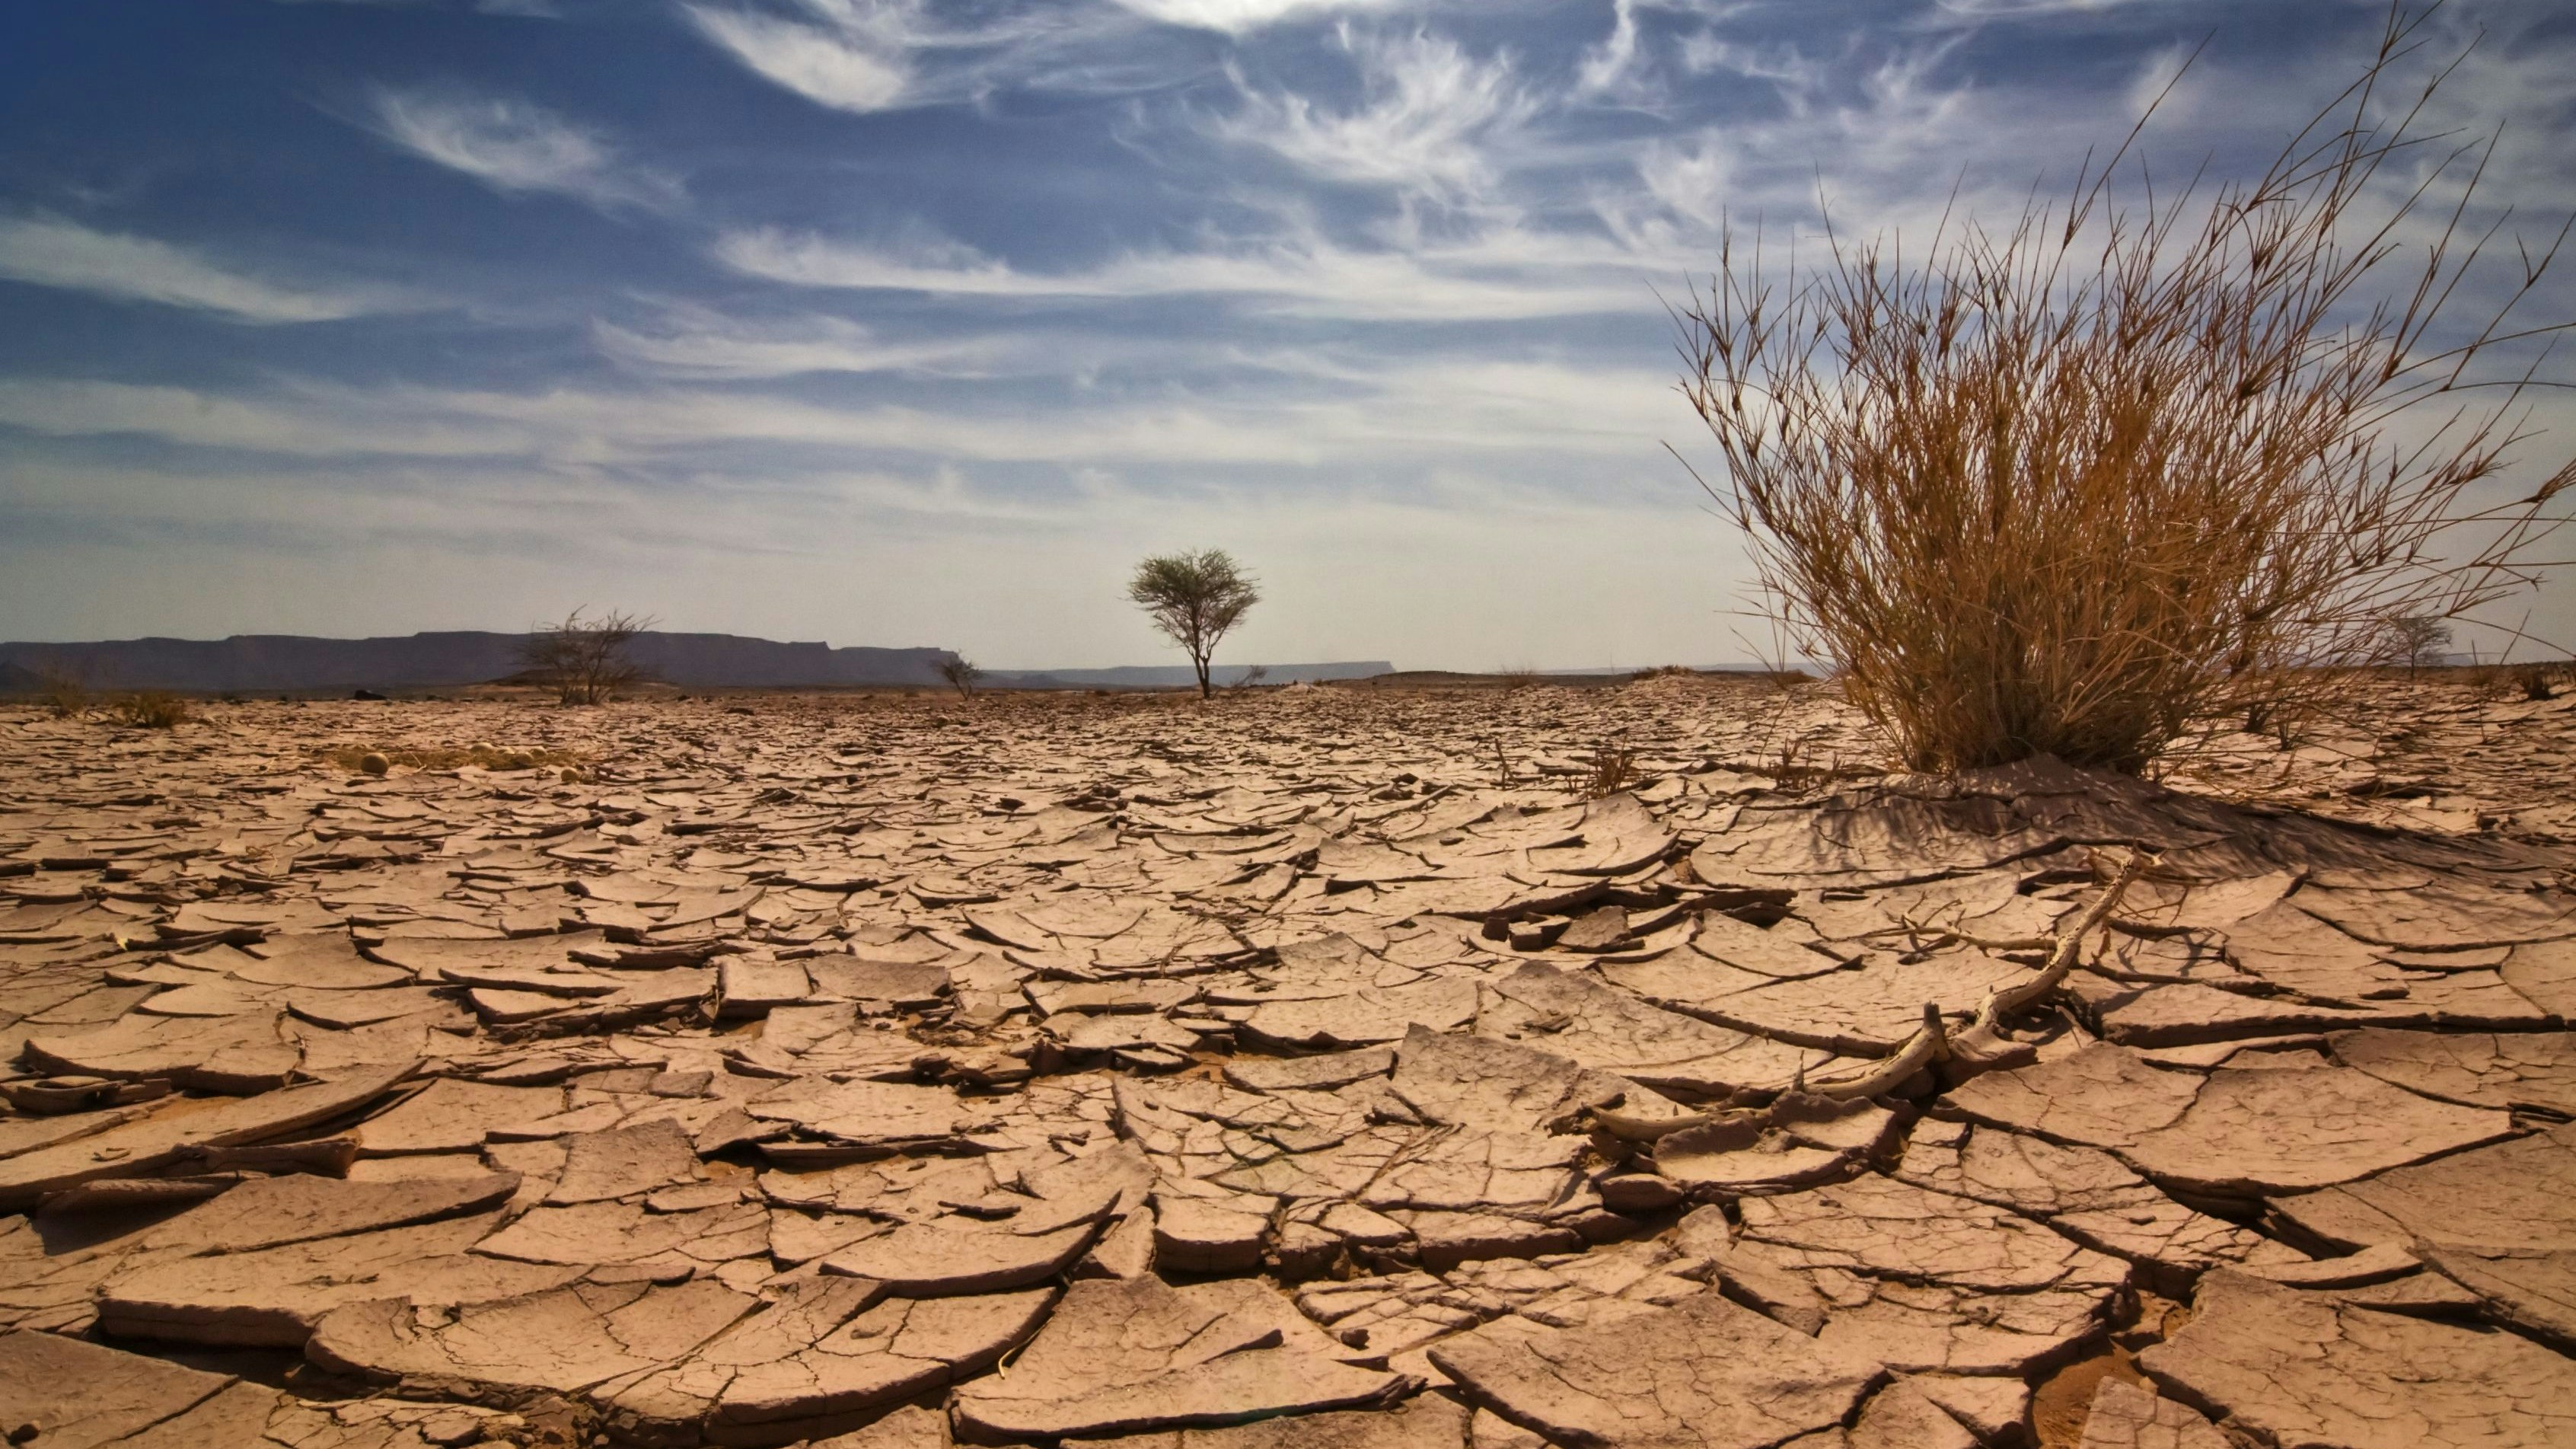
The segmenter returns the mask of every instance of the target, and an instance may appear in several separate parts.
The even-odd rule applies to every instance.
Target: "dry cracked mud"
[[[2370,717],[2298,743],[2223,736],[2160,784],[2085,775],[2043,760],[1942,781],[1879,773],[1865,730],[1821,688],[1664,678],[1604,689],[1299,688],[1224,696],[746,696],[558,711],[518,699],[219,705],[164,733],[0,710],[0,1430],[12,1445],[404,1449],[484,1443],[936,1449],[955,1443],[1254,1449],[2544,1446],[2576,1441],[2576,707],[2394,683]],[[329,753],[494,741],[582,766],[345,773]],[[1588,799],[1600,750],[1633,757],[1624,789]]]

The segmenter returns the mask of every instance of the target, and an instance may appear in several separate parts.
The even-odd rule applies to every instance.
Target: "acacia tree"
[[[652,619],[611,610],[591,618],[577,608],[560,623],[544,626],[531,633],[521,647],[521,661],[528,671],[556,693],[560,702],[567,705],[598,704],[643,677],[644,671],[629,656],[628,649],[635,637],[651,627]]]
[[[934,667],[939,676],[957,691],[962,699],[971,698],[976,684],[985,676],[986,671],[962,656],[951,656],[937,662]]]
[[[1255,581],[1223,550],[1211,549],[1147,558],[1139,564],[1128,588],[1129,599],[1147,612],[1154,625],[1189,655],[1203,699],[1211,695],[1210,659],[1217,644],[1260,599]]]

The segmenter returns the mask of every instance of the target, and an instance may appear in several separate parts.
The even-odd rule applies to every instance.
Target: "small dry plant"
[[[1636,751],[1625,747],[1602,742],[1594,747],[1582,787],[1584,798],[1597,800],[1625,791],[1637,784]]]
[[[1542,676],[1535,667],[1527,665],[1513,665],[1495,669],[1493,676],[1504,691],[1515,692],[1537,686],[1542,682]]]
[[[119,695],[109,700],[106,707],[108,718],[119,725],[139,728],[170,729],[192,718],[189,704],[185,699],[165,691],[137,691]]]
[[[2098,173],[2088,166],[2061,207],[2034,201],[2000,231],[1948,220],[1927,251],[1833,238],[1822,264],[1791,264],[1783,287],[1728,237],[1709,291],[1679,311],[1688,393],[1727,465],[1712,495],[1749,537],[1769,610],[1805,656],[1828,662],[1850,700],[1887,732],[1911,769],[1986,767],[2045,751],[2081,765],[2136,773],[2212,720],[2283,720],[2363,667],[2425,655],[2425,622],[2455,619],[2536,581],[2536,545],[2557,526],[2576,462],[2508,483],[2508,454],[2527,440],[2532,366],[2562,326],[2521,320],[2557,245],[2507,251],[2470,219],[2481,147],[2418,134],[2440,78],[2385,105],[2420,46],[2425,13],[2392,10],[2376,58],[2257,178],[2215,190],[2154,188],[2132,209],[2111,193],[2130,139]]]
[[[561,622],[534,630],[521,646],[521,661],[530,675],[554,692],[564,705],[591,705],[605,702],[644,677],[644,670],[628,657],[632,640],[652,626],[653,619],[611,610],[590,618],[577,608]]]

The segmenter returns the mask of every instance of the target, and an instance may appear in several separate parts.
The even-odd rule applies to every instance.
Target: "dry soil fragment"
[[[2576,1363],[2520,1337],[2354,1306],[2329,1293],[2304,1293],[2222,1270],[2203,1279],[2191,1320],[2175,1336],[2140,1353],[2139,1364],[2164,1390],[2216,1418],[2229,1419],[2267,1441],[2285,1444],[2329,1444],[2357,1449],[2534,1449],[2576,1442]]]
[[[851,1145],[892,1150],[957,1150],[964,1136],[989,1125],[993,1113],[987,1105],[967,1103],[949,1088],[871,1081],[833,1082],[823,1077],[801,1077],[747,1103],[746,1112],[756,1120],[791,1123],[809,1133]]]
[[[1805,1269],[1838,1268],[1849,1272],[1984,1291],[2014,1293],[2059,1288],[2087,1291],[2115,1289],[2127,1281],[2126,1266],[2016,1214],[1982,1203],[1875,1176],[1807,1192],[1742,1201],[1742,1236],[1771,1247],[1785,1266]]]
[[[357,1133],[363,1153],[370,1156],[477,1150],[494,1130],[520,1125],[560,1113],[565,1102],[562,1088],[553,1086],[503,1086],[442,1077],[391,1109],[360,1124]]]
[[[2199,1273],[2216,1264],[2296,1260],[2300,1255],[2254,1232],[2192,1210],[2171,1199],[2110,1154],[2091,1148],[2067,1146],[1990,1127],[1930,1121],[1918,1124],[1894,1175],[1902,1181],[2004,1207],[2042,1219],[2082,1244],[2145,1265],[2162,1291],[2180,1297]]]
[[[2080,1449],[2230,1449],[2225,1438],[2204,1416],[2181,1404],[2117,1378],[2102,1378],[2092,1400]]]
[[[263,1408],[250,1434],[220,1432],[213,1420],[232,1418],[218,1401],[238,1380],[48,1333],[22,1331],[0,1335],[0,1432],[35,1449],[110,1449],[119,1446],[203,1444],[208,1449],[249,1449],[267,1418]],[[171,1438],[170,1432],[185,1428],[190,1436]],[[272,1391],[255,1391],[273,1402]]]
[[[1793,1046],[1657,1008],[1589,977],[1530,962],[1493,985],[1500,1004],[1478,1015],[1476,1031],[1484,1035],[1516,1035],[1580,1065],[1615,1074],[1687,1099],[1722,1097],[1739,1090],[1770,1092],[1790,1088],[1802,1072],[1822,1073],[1834,1059],[1829,1053]]]
[[[2480,1297],[2490,1317],[2569,1352],[2576,1352],[2576,1249],[2549,1251],[2527,1248],[2493,1247],[2434,1240],[2416,1244],[2426,1262]]]
[[[198,1252],[235,1253],[412,1224],[493,1207],[508,1199],[520,1183],[516,1173],[481,1173],[471,1177],[447,1177],[397,1181],[356,1182],[299,1174],[249,1181],[182,1215],[152,1233],[152,1245]]]
[[[2508,1110],[2538,1109],[2576,1117],[2576,1033],[2446,1033],[2357,1029],[2332,1036],[2330,1049],[2342,1063],[2412,1091],[2454,1103]]]
[[[282,1090],[202,1109],[196,1104],[174,1104],[149,1117],[96,1135],[0,1160],[0,1209],[27,1208],[46,1195],[98,1179],[146,1175],[196,1148],[236,1146],[260,1142],[353,1111],[387,1092],[414,1070],[417,1063],[408,1063],[355,1073],[338,1080]]]
[[[484,1302],[562,1287],[585,1269],[505,1261],[468,1251],[492,1226],[491,1214],[239,1253],[157,1260],[114,1279],[98,1295],[100,1324],[117,1335],[232,1345],[299,1347],[324,1315],[343,1304],[372,1299],[398,1299],[426,1305]]]
[[[1245,1311],[1237,1299],[1179,1290],[1147,1279],[1077,1281],[1009,1373],[975,1380],[959,1388],[955,1412],[960,1428],[1005,1441],[1100,1435],[1237,1422],[1291,1413],[1384,1404],[1403,1394],[1408,1382],[1394,1374],[1362,1369],[1285,1347],[1275,1315]]]
[[[1223,1071],[1228,1082],[1247,1091],[1274,1092],[1284,1090],[1328,1090],[1389,1073],[1394,1068],[1395,1052],[1382,1046],[1343,1052],[1284,1058],[1239,1057],[1228,1060]]]
[[[672,1185],[696,1181],[699,1175],[698,1157],[686,1131],[675,1121],[665,1119],[606,1131],[571,1134],[562,1139],[566,1152],[565,1166],[544,1201],[556,1205],[601,1201],[646,1193]]]
[[[2125,1047],[2104,1043],[2090,1046],[2064,1058],[2019,1069],[1982,1075],[1949,1093],[1943,1104],[1974,1120],[2059,1141],[2099,1147],[2123,1147],[2181,1117],[2202,1088],[2197,1075],[2157,1070]]]
[[[2147,1175],[2178,1189],[2237,1198],[2326,1187],[2506,1136],[2514,1129],[2508,1114],[2431,1101],[2349,1068],[2320,1067],[2301,1069],[2220,1069],[2212,1073],[2191,1106],[2173,1124],[2139,1136],[2122,1154]]]
[[[984,1298],[921,1302],[885,1295],[883,1285],[857,1279],[821,1277],[789,1285],[768,1303],[675,1364],[605,1393],[613,1423],[659,1442],[686,1442],[696,1434],[721,1443],[775,1443],[846,1429],[863,1414],[982,1370],[1034,1329],[1052,1294],[1044,1290]]]
[[[575,1392],[606,1380],[675,1362],[740,1319],[757,1301],[709,1280],[665,1288],[644,1283],[580,1284],[524,1297],[452,1308],[417,1307],[400,1299],[352,1303],[324,1315],[306,1346],[308,1358],[329,1369],[380,1382],[409,1379],[461,1398],[511,1390]]]
[[[1694,1117],[1688,1110],[1624,1077],[1584,1067],[1538,1046],[1465,1033],[1438,1033],[1416,1028],[1398,1048],[1393,1090],[1427,1120],[1488,1131],[1545,1135],[1574,1130],[1591,1114],[1614,1108],[1631,1117],[1664,1119],[1677,1125]]]
[[[1091,1244],[1097,1222],[1085,1221],[1041,1235],[1023,1235],[1003,1230],[964,1229],[936,1224],[912,1223],[860,1241],[823,1260],[824,1272],[879,1281],[893,1292],[916,1298],[988,1293],[1039,1283],[1065,1270]]]
[[[2576,1126],[2561,1126],[2546,1132],[2391,1171],[2367,1180],[2273,1201],[2272,1210],[2303,1232],[2345,1249],[2386,1242],[2403,1247],[2421,1238],[2543,1250],[2576,1249]]]
[[[1754,1449],[1843,1422],[1886,1371],[1873,1359],[1811,1340],[1709,1292],[1675,1306],[1601,1326],[1517,1339],[1473,1332],[1432,1346],[1431,1361],[1477,1403],[1556,1442],[1617,1448]]]

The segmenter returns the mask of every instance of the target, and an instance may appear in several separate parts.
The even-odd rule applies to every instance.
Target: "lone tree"
[[[959,692],[961,699],[971,698],[976,684],[985,674],[984,670],[962,656],[953,656],[940,660],[934,667],[939,676]]]
[[[644,676],[644,671],[629,658],[628,648],[635,637],[650,627],[652,619],[611,610],[591,618],[578,608],[557,624],[544,626],[531,633],[521,647],[521,660],[529,673],[555,691],[561,704],[584,705],[601,703]]]
[[[1128,589],[1129,598],[1146,612],[1156,627],[1189,654],[1203,699],[1211,695],[1210,659],[1219,640],[1238,624],[1260,597],[1255,582],[1225,551],[1212,549],[1147,558],[1139,564]]]
[[[1927,248],[1839,236],[1766,272],[1761,245],[1723,247],[1711,289],[1679,309],[1686,392],[1724,456],[1712,493],[1749,540],[1771,611],[1801,654],[1830,662],[1848,698],[1892,736],[1907,767],[1940,770],[1999,765],[2045,751],[2077,765],[2135,773],[2207,721],[2311,707],[2389,653],[2391,619],[2454,620],[2534,583],[2576,472],[2563,453],[2532,459],[2531,402],[2563,320],[2524,317],[2555,257],[2550,236],[2521,246],[2475,200],[2486,144],[2433,131],[2432,88],[2401,86],[2395,70],[2419,68],[2426,11],[2397,9],[2361,75],[2251,180],[2216,188],[2114,187],[2123,156],[2080,176],[2063,205],[2035,203],[1996,226],[1949,219]]]
[[[2407,666],[2410,672],[2419,671],[2428,664],[2439,664],[2452,642],[2453,630],[2437,616],[2402,616],[2389,621],[2393,651]]]

